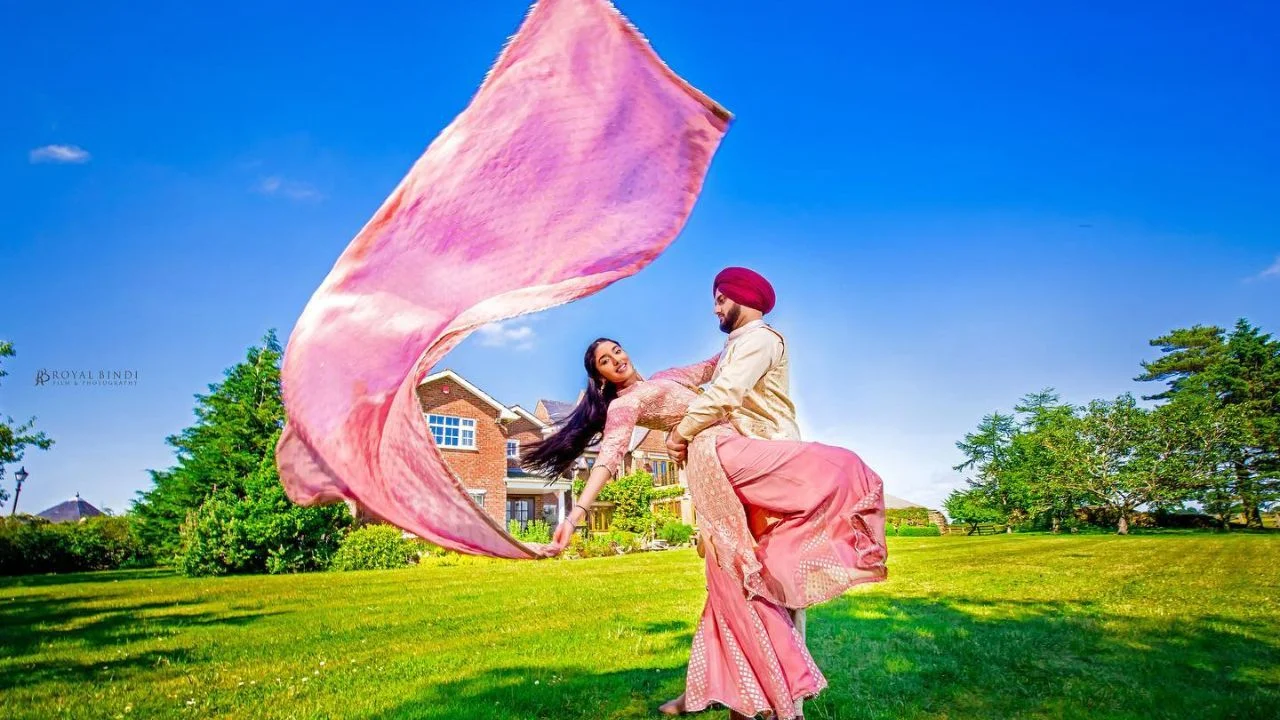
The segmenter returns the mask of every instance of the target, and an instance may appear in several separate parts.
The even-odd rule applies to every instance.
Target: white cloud
[[[30,150],[29,159],[31,163],[83,164],[88,162],[91,157],[90,153],[78,146],[54,144]]]
[[[323,195],[313,186],[307,183],[285,179],[280,176],[271,176],[261,179],[254,189],[262,195],[283,197],[297,201],[316,201],[322,199]]]
[[[1280,256],[1278,256],[1274,262],[1267,268],[1257,275],[1254,279],[1259,280],[1264,280],[1276,277],[1280,277]]]
[[[523,351],[532,349],[535,335],[534,330],[528,325],[517,325],[513,326],[505,323],[494,323],[478,328],[481,345],[487,347],[512,347],[517,350]]]

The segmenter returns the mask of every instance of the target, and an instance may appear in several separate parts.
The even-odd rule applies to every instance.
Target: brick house
[[[517,405],[507,407],[450,369],[427,376],[417,387],[419,401],[436,445],[447,464],[489,516],[503,524],[511,520],[523,522],[540,519],[555,525],[572,506],[570,480],[561,478],[554,480],[524,472],[517,463],[521,447],[541,438],[548,427],[546,422]]]

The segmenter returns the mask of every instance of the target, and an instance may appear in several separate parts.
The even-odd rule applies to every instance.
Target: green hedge
[[[902,537],[912,536],[919,537],[931,536],[936,537],[941,535],[940,529],[935,525],[930,525],[921,527],[917,526],[901,525],[896,530],[896,535]]]
[[[128,517],[93,517],[77,523],[52,523],[41,518],[23,516],[0,519],[0,575],[13,575],[91,571],[143,566],[151,563],[152,559],[138,536],[133,520]]]
[[[929,524],[929,510],[926,508],[913,508],[886,509],[886,518],[888,523],[893,525],[924,526]]]
[[[417,557],[420,549],[417,541],[404,537],[401,529],[388,525],[369,525],[350,532],[343,540],[332,560],[331,569],[340,571],[401,568],[409,566]]]

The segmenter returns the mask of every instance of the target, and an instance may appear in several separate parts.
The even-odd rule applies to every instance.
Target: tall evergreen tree
[[[1234,448],[1220,448],[1230,454],[1231,477],[1218,479],[1200,500],[1207,510],[1220,516],[1238,510],[1250,526],[1261,527],[1261,510],[1280,499],[1280,343],[1244,319],[1238,320],[1229,335],[1222,328],[1197,326],[1176,330],[1150,342],[1165,354],[1156,360],[1143,363],[1144,372],[1138,380],[1167,382],[1169,388],[1153,397],[1209,412],[1232,428],[1222,436],[1235,440]]]
[[[966,478],[970,490],[963,496],[967,508],[974,508],[984,505],[1007,522],[1016,522],[1024,519],[1026,502],[1024,488],[1015,483],[1015,440],[1019,431],[1015,416],[996,412],[984,417],[975,432],[969,433],[955,445],[967,458],[953,468],[957,471],[970,473]]]
[[[273,447],[273,441],[284,422],[280,383],[281,348],[274,330],[266,334],[259,345],[249,348],[245,360],[228,369],[222,382],[209,385],[209,393],[196,396],[195,423],[165,441],[176,450],[177,463],[165,471],[150,470],[154,487],[138,494],[133,510],[142,521],[141,534],[160,557],[171,556],[178,547],[180,527],[188,515],[216,492],[224,492],[235,497],[244,497],[247,483]]]
[[[1163,355],[1155,360],[1141,362],[1144,372],[1134,379],[1139,381],[1168,383],[1167,389],[1151,396],[1143,396],[1147,400],[1168,400],[1187,385],[1193,385],[1209,370],[1221,362],[1226,352],[1225,331],[1220,327],[1196,325],[1190,328],[1176,329],[1165,335],[1149,341],[1150,346],[1159,347]]]

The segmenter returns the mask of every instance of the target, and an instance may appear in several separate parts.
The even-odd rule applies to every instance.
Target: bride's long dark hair
[[[603,378],[596,366],[595,354],[598,347],[605,342],[619,343],[607,338],[599,338],[589,345],[584,356],[584,364],[588,377],[587,387],[582,398],[557,432],[544,440],[535,444],[521,455],[521,464],[524,469],[555,478],[565,475],[590,444],[599,437],[604,429],[609,403],[617,397],[617,388]]]

